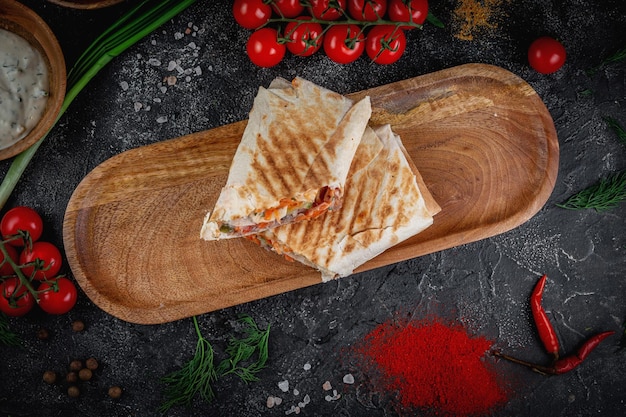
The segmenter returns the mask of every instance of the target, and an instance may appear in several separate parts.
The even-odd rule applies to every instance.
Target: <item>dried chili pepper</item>
[[[546,281],[547,275],[544,274],[540,279],[533,290],[530,300],[530,304],[533,318],[540,338],[547,352],[553,356],[556,361],[559,356],[559,343],[557,335],[542,305],[542,299]]]
[[[605,339],[615,333],[614,331],[607,331],[595,335],[591,337],[580,346],[576,353],[555,361],[551,366],[547,366],[539,365],[524,361],[508,355],[503,354],[498,351],[492,352],[495,356],[526,366],[539,373],[551,375],[557,375],[566,373],[578,367],[599,344]]]

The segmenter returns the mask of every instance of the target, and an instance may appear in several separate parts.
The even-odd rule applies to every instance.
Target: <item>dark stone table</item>
[[[350,65],[334,65],[322,53],[308,58],[289,57],[272,69],[259,69],[248,61],[244,46],[249,32],[236,26],[227,1],[200,1],[105,66],[75,101],[40,148],[6,206],[31,205],[41,213],[47,226],[45,238],[61,245],[63,215],[72,192],[83,177],[101,162],[126,150],[245,119],[259,86],[266,86],[275,76],[300,76],[341,93],[348,93],[470,62],[496,64],[520,76],[536,90],[553,116],[560,143],[559,175],[553,193],[543,209],[525,224],[498,236],[327,283],[198,316],[201,331],[220,357],[241,313],[249,315],[262,327],[271,325],[268,363],[256,382],[247,383],[226,376],[215,385],[216,398],[210,405],[196,398],[191,408],[173,407],[168,416],[230,416],[285,415],[307,395],[310,400],[300,415],[383,416],[397,415],[392,394],[379,391],[357,361],[344,361],[343,353],[375,327],[399,314],[418,319],[432,315],[471,325],[472,331],[493,341],[495,347],[532,361],[546,361],[530,315],[528,297],[536,280],[545,272],[549,278],[544,301],[564,349],[572,352],[588,335],[605,330],[616,331],[577,369],[564,375],[547,377],[520,366],[484,357],[514,387],[507,403],[492,411],[492,416],[626,416],[626,352],[618,350],[626,316],[626,204],[605,212],[564,210],[556,206],[572,194],[626,167],[626,146],[604,120],[608,115],[626,126],[626,66],[623,61],[607,65],[591,76],[586,71],[626,46],[626,3],[620,1],[519,2],[491,1],[491,26],[472,31],[469,40],[454,15],[462,1],[431,1],[431,10],[446,24],[443,29],[429,25],[408,34],[408,50],[398,63],[388,66],[372,65],[365,57]],[[23,348],[0,346],[0,416],[154,416],[163,400],[163,376],[179,368],[192,357],[197,340],[191,318],[160,325],[138,325],[124,322],[100,310],[81,291],[77,306],[65,316],[48,316],[35,311],[23,318],[9,320],[10,326],[23,340]],[[40,0],[23,0],[48,22],[62,45],[69,69],[83,49],[134,2],[129,1],[106,9],[86,11],[62,8]],[[553,75],[542,75],[529,68],[525,54],[531,41],[545,34],[561,39],[569,54],[565,66]],[[72,359],[98,358],[100,366],[92,380],[82,384],[79,398],[68,398],[64,384],[46,385],[41,376],[48,368],[63,374]],[[164,82],[171,60],[187,71],[171,87]],[[328,401],[322,386],[327,380],[342,394],[339,400]],[[121,399],[108,398],[106,389],[114,384],[123,388]],[[284,402],[269,409],[265,403],[269,396],[280,396]],[[87,327],[81,332],[73,332],[71,322],[81,319]],[[37,339],[37,330],[43,327],[50,331],[48,340]],[[290,390],[283,393],[277,383],[289,380]],[[346,373],[355,376],[353,385],[341,382]],[[10,161],[0,162],[0,172],[5,173]],[[429,415],[425,410],[405,415]]]

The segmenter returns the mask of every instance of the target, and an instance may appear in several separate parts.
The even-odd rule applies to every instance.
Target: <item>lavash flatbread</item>
[[[419,173],[408,156],[399,136],[394,133],[388,124],[375,129],[367,128],[354,158],[347,181],[343,204],[338,211],[327,213],[313,220],[281,226],[258,234],[252,239],[280,254],[284,254],[319,270],[324,281],[349,275],[359,266],[393,246],[421,232],[433,223],[433,217],[440,209],[424,185]]]
[[[277,79],[267,88],[260,88],[254,102],[246,128],[231,165],[228,178],[212,211],[205,216],[200,236],[207,241],[248,235],[277,225],[315,217],[329,208],[336,208],[340,206],[350,165],[371,114],[369,96],[356,103],[342,95],[323,88],[301,78],[296,78],[290,83],[283,79]]]

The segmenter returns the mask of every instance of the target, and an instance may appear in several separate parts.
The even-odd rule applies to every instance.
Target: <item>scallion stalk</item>
[[[197,1],[195,0],[144,0],[124,15],[115,23],[106,30],[84,51],[68,74],[68,87],[62,106],[55,122],[56,123],[76,97],[96,74],[114,58]],[[49,132],[37,142],[14,158],[0,186],[0,209],[3,208],[32,158]]]

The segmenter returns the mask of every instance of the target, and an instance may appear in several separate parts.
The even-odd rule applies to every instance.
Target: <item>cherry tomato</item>
[[[318,51],[322,44],[323,36],[323,30],[321,24],[312,22],[308,23],[290,22],[286,26],[284,34],[291,41],[286,44],[288,50],[295,55],[304,56],[309,56]],[[302,16],[298,20],[310,20],[312,17]]]
[[[276,13],[286,18],[293,18],[302,14],[304,10],[304,6],[300,2],[300,0],[274,0],[272,3],[272,7]]]
[[[364,42],[365,38],[360,28],[355,25],[345,25],[341,24],[332,26],[328,29],[324,37],[323,44],[324,50],[327,56],[334,62],[342,64],[347,64],[353,62],[361,56],[365,47]]]
[[[37,241],[41,237],[43,230],[43,221],[39,214],[32,208],[23,206],[19,206],[11,209],[5,213],[0,223],[0,231],[4,239],[6,239],[10,236],[17,234],[19,230],[24,231],[29,233],[30,237],[33,242]],[[24,246],[24,242],[22,238],[8,242],[12,245],[18,247]]]
[[[34,271],[34,279],[41,280],[54,278],[60,270],[62,265],[62,257],[61,253],[57,247],[51,243],[42,241],[34,242],[31,249],[25,248],[20,255],[19,262],[23,265],[29,263],[34,263],[34,265],[23,266],[22,271],[27,277],[31,277]]]
[[[22,285],[17,277],[10,277],[0,283],[0,311],[4,312],[6,315],[14,317],[23,316],[31,310],[35,302],[33,295],[28,290],[25,286]]]
[[[562,44],[555,39],[546,36],[536,39],[530,46],[528,50],[528,60],[531,67],[540,73],[545,74],[553,73],[560,69],[564,65],[566,58],[566,51]]]
[[[0,276],[8,276],[16,274],[13,268],[5,259],[4,253],[0,251]],[[19,259],[17,251],[14,247],[9,245],[5,245],[5,249],[7,253],[13,262],[17,264]]]
[[[349,13],[354,19],[364,21],[375,21],[384,17],[387,9],[387,0],[348,0],[348,9]]]
[[[271,67],[277,65],[283,58],[286,52],[286,46],[278,41],[278,32],[272,28],[262,28],[252,33],[248,40],[246,47],[247,53],[251,61],[256,65],[262,67]]]
[[[71,310],[76,303],[78,296],[77,288],[67,277],[60,277],[51,281],[46,281],[41,284],[38,289],[39,295],[39,305],[42,310],[50,314],[64,314]]]
[[[343,16],[346,9],[346,0],[310,0],[310,7],[311,13],[315,18],[325,20],[332,21],[337,20]]]
[[[397,61],[401,57],[405,50],[406,46],[406,38],[403,30],[398,27],[391,25],[377,25],[370,30],[366,38],[365,47],[366,52],[373,61],[379,64],[391,64]]]
[[[428,14],[428,0],[390,0],[389,3],[387,12],[390,20],[397,22],[412,22],[420,25],[424,23]],[[402,26],[402,28],[407,30],[416,28],[413,26]]]
[[[248,29],[257,29],[268,21],[271,17],[272,13],[272,9],[270,5],[266,4],[264,0],[235,0],[232,9],[235,20],[241,26]]]

